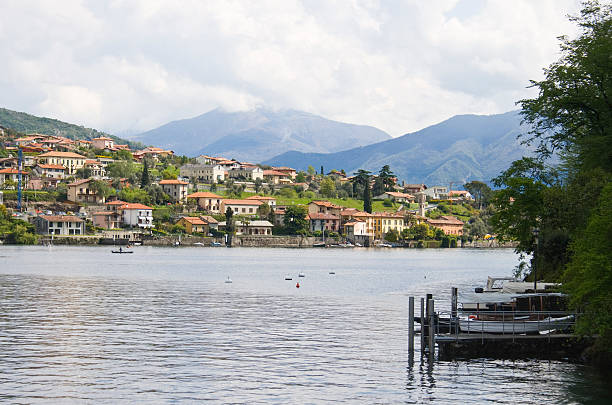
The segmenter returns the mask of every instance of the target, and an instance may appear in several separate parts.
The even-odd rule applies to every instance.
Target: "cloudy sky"
[[[191,117],[219,107],[234,111],[259,107],[299,109],[340,121],[373,125],[397,137],[462,113],[492,114],[514,109],[516,100],[534,94],[526,88],[530,79],[541,79],[543,68],[559,57],[557,36],[577,32],[565,16],[580,10],[576,0],[494,0],[402,1],[350,0],[164,1],[160,0],[58,1],[3,0],[0,9],[0,106],[121,134],[148,130],[172,120]]]

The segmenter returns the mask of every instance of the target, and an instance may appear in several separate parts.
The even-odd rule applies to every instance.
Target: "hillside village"
[[[368,246],[399,244],[414,241],[423,246],[427,240],[438,241],[434,246],[456,246],[458,241],[486,236],[486,227],[477,208],[483,204],[465,190],[450,190],[448,186],[400,183],[387,165],[375,174],[362,170],[350,176],[342,170],[323,171],[309,167],[307,171],[297,171],[289,167],[275,167],[204,155],[193,158],[175,155],[173,151],[150,146],[136,151],[104,135],[88,140],[41,134],[21,134],[6,128],[0,128],[0,203],[9,208],[6,215],[28,223],[20,228],[22,233],[35,232],[43,240],[65,237],[78,238],[96,237],[107,242],[126,243],[170,235],[193,235],[213,240],[229,235],[261,237],[292,235],[312,236],[331,243]],[[6,232],[6,242],[35,241],[36,237],[26,238]]]

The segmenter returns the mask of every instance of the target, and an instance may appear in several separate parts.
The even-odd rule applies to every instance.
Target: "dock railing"
[[[457,340],[463,335],[468,334],[472,335],[479,334],[484,338],[491,335],[499,336],[538,335],[545,337],[549,337],[559,332],[570,332],[574,330],[579,314],[573,312],[559,311],[461,311],[457,314],[452,311],[439,311],[434,318],[433,333],[446,339],[453,337]]]

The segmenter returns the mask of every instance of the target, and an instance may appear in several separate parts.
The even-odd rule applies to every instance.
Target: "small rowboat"
[[[112,253],[123,254],[129,254],[134,253],[133,251],[121,250],[115,250],[111,251]]]

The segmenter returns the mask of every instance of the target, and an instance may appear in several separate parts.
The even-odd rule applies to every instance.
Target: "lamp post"
[[[532,269],[533,267],[534,285],[534,292],[537,292],[537,271],[539,256],[539,230],[537,227],[532,230],[534,236],[535,246],[534,251],[533,264]]]

